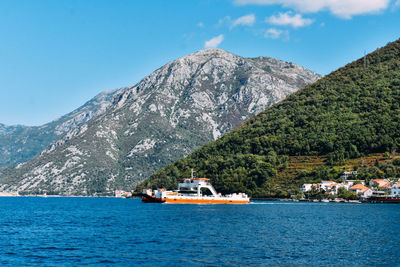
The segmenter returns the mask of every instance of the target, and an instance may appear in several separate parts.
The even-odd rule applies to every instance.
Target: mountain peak
[[[229,61],[242,59],[242,57],[233,54],[224,50],[217,48],[207,48],[209,49],[200,50],[196,52],[190,54],[177,59],[173,62],[197,62],[206,61],[215,58],[222,58]]]
[[[191,54],[194,55],[205,55],[226,54],[232,54],[222,49],[218,48],[208,48],[206,49],[200,50],[194,53]]]

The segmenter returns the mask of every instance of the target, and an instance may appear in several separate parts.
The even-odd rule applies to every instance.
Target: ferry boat
[[[192,178],[183,179],[183,181],[178,184],[178,191],[167,191],[163,189],[158,190],[144,189],[142,195],[142,201],[149,203],[174,203],[197,204],[246,204],[250,202],[249,197],[244,193],[236,193],[228,195],[222,195],[216,191],[209,181],[211,179],[205,178],[194,178],[192,172]],[[213,194],[209,196],[202,194],[202,188],[207,188]]]

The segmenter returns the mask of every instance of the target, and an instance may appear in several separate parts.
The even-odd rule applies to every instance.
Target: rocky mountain
[[[52,143],[76,127],[86,122],[92,118],[104,113],[111,104],[114,96],[123,90],[123,89],[106,91],[99,94],[89,101],[77,109],[51,122],[41,126],[25,126],[21,125],[9,126],[0,123],[0,166],[15,164],[27,161],[31,159]]]
[[[118,189],[129,190],[156,171],[177,159],[187,155],[198,147],[216,139],[235,128],[252,116],[319,78],[317,74],[295,64],[264,57],[246,59],[219,49],[207,49],[178,59],[162,67],[146,77],[136,85],[126,89],[115,96],[112,106],[104,113],[73,129],[32,160],[12,168],[2,169],[0,176],[0,190],[7,191],[42,192],[70,195],[84,195],[103,194]]]
[[[156,173],[143,183],[141,187],[175,188],[179,178],[189,177],[191,168],[196,168],[198,177],[212,177],[212,182],[218,191],[223,193],[236,192],[245,192],[256,197],[288,197],[298,193],[302,183],[313,183],[330,179],[339,181],[344,170],[358,170],[358,179],[388,178],[396,182],[400,173],[400,39],[335,71],[314,83],[302,89],[249,120],[243,125],[219,139],[204,146],[187,157],[179,160]]]
[[[41,126],[34,126],[32,127],[20,125],[12,126],[7,126],[3,124],[0,124],[0,166],[15,164],[27,161],[31,159],[42,151],[52,143],[77,126],[82,124],[94,117],[105,112],[105,111],[111,104],[114,96],[124,89],[120,89],[118,90],[106,91],[99,94],[79,108],[51,122]]]

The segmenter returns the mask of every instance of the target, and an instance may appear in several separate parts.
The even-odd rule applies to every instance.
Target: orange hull
[[[249,202],[250,201],[242,200],[227,200],[207,199],[182,199],[176,198],[178,199],[171,198],[167,198],[165,201],[165,203],[172,203],[191,204],[248,204]]]

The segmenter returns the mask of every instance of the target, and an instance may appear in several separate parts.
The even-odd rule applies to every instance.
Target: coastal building
[[[369,184],[370,186],[380,188],[387,188],[385,189],[391,188],[391,186],[390,182],[386,179],[372,179]]]
[[[303,184],[301,190],[299,191],[304,193],[307,192],[312,191],[313,187],[315,190],[319,190],[318,185],[319,184]]]
[[[313,188],[319,191],[323,190],[324,192],[333,195],[337,195],[340,188],[344,188],[346,190],[354,184],[352,183],[346,183],[348,182],[342,183],[337,183],[333,181],[328,180],[324,180],[317,184],[310,184],[312,183],[307,184],[303,184],[301,189],[299,191],[304,193],[307,192],[312,191]]]
[[[333,195],[335,195],[337,191],[337,186],[338,184],[336,183],[332,183],[334,184],[331,184],[327,186],[327,190],[324,191],[327,193]]]
[[[362,184],[356,184],[349,188],[349,191],[353,192],[360,196],[360,197],[367,198],[371,196],[373,192],[371,189]]]
[[[303,192],[307,192],[312,190],[312,188],[313,184],[303,184],[301,190],[299,191]]]
[[[330,191],[329,193],[333,195],[337,195],[339,193],[339,189],[342,188],[346,189],[344,190],[348,190],[348,188],[353,184],[349,185],[348,183],[335,183],[337,184],[332,184],[330,187]]]
[[[344,181],[346,181],[348,178],[349,177],[352,175],[357,176],[358,174],[358,172],[356,171],[346,171],[344,172],[343,173],[343,174],[340,178]]]
[[[398,182],[394,184],[393,185],[391,189],[391,195],[394,196],[400,196],[400,182]]]
[[[321,183],[318,183],[318,188],[320,191],[323,190],[326,192],[330,192],[332,187],[332,186],[336,184],[336,182],[328,180],[325,180],[321,181]]]
[[[346,180],[344,183],[348,185],[349,187],[353,186],[356,181],[360,182],[361,184],[365,185],[365,180]]]
[[[127,192],[123,190],[115,190],[115,197],[120,198],[131,197],[132,195],[132,193],[131,192]]]
[[[385,191],[375,190],[377,189],[372,189],[373,193],[372,191],[372,197],[381,197],[386,195],[386,192]]]

